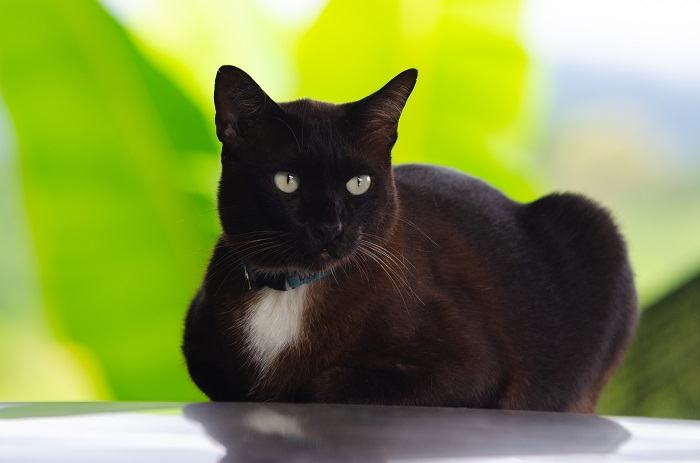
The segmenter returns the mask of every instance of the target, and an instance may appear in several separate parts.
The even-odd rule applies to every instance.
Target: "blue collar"
[[[243,266],[244,272],[244,276],[248,285],[248,289],[268,287],[280,291],[285,291],[294,289],[303,285],[317,281],[329,275],[329,272],[306,273],[295,272],[280,274],[271,274],[264,271],[257,270],[245,264]]]

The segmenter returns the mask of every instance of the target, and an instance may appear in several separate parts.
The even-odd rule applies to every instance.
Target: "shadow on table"
[[[202,403],[187,405],[183,412],[185,416],[202,424],[209,435],[225,446],[227,452],[221,462],[248,461],[350,461],[379,462],[406,459],[451,458],[570,454],[610,454],[629,438],[629,433],[617,423],[598,416],[534,412],[410,407],[384,407],[306,404]]]

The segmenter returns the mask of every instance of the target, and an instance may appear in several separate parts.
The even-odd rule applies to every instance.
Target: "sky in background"
[[[697,26],[700,15],[700,3],[694,0],[667,0],[662,2],[651,0],[526,0],[524,4],[523,27],[524,35],[531,51],[552,62],[607,71],[644,75],[669,84],[696,88],[700,87],[700,30]]]
[[[700,45],[700,28],[696,26],[700,13],[700,3],[692,0],[650,1],[619,0],[611,1],[598,0],[580,1],[530,0],[524,3],[523,34],[530,53],[540,63],[541,82],[547,91],[539,94],[546,106],[536,153],[547,182],[555,188],[585,192],[612,208],[625,231],[635,231],[628,239],[636,263],[638,283],[646,300],[656,299],[677,281],[687,278],[700,268]]]

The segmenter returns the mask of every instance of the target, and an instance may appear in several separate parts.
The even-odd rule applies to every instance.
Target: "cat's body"
[[[449,169],[409,164],[384,171],[385,196],[376,191],[382,217],[361,220],[352,239],[366,245],[348,244],[349,252],[341,251],[333,274],[287,291],[249,287],[245,255],[234,231],[226,229],[226,209],[221,209],[225,231],[215,251],[206,278],[187,316],[184,350],[193,380],[213,400],[307,401],[584,411],[592,411],[601,389],[622,356],[637,320],[636,298],[624,244],[607,212],[577,194],[551,195],[529,204],[515,203],[485,183]],[[295,108],[287,108],[289,126],[293,132]],[[225,168],[219,202],[226,201]],[[372,185],[383,180],[378,173]]]

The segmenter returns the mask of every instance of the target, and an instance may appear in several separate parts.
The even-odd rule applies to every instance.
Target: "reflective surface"
[[[130,462],[147,461],[194,462],[282,461],[286,462],[319,461],[398,462],[517,461],[700,461],[700,422],[635,418],[606,418],[584,415],[436,408],[343,406],[338,405],[171,403],[35,403],[0,405],[0,462]]]

